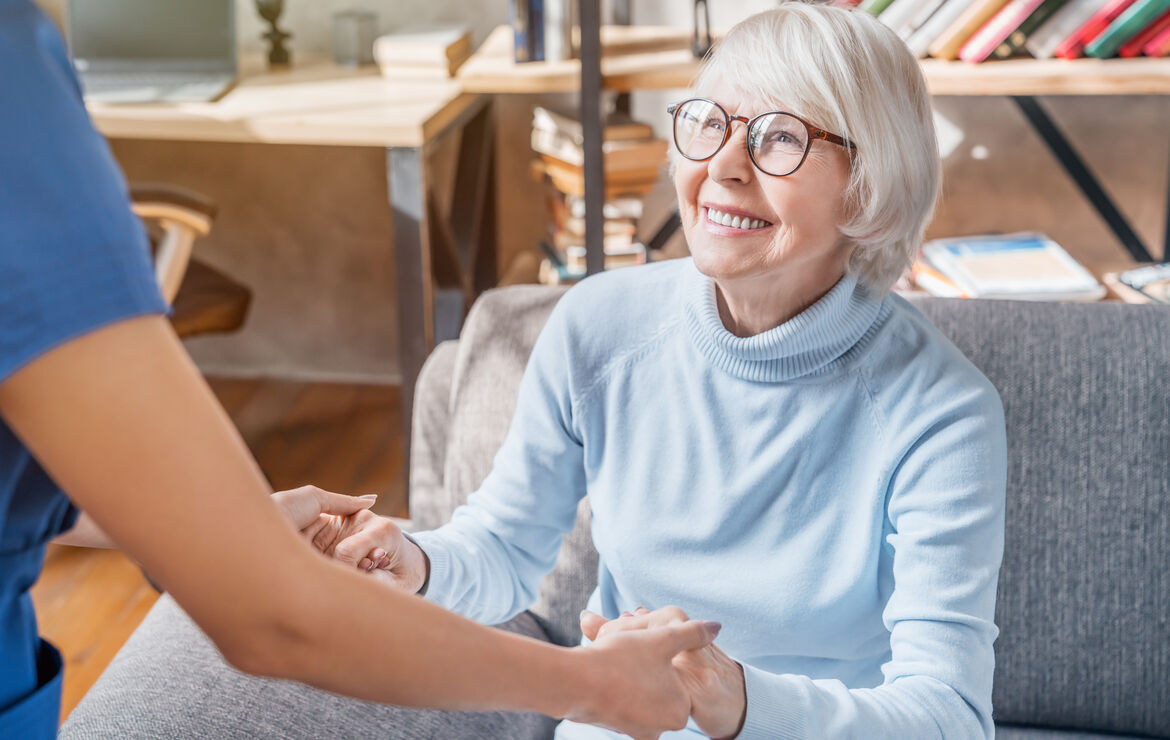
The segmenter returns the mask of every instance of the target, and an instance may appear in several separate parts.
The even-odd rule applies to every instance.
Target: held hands
[[[704,649],[717,636],[719,624],[684,620],[656,625],[607,630],[588,646],[571,650],[580,667],[575,672],[586,679],[588,688],[580,696],[582,704],[565,713],[565,718],[578,722],[599,725],[631,736],[638,740],[658,738],[663,731],[684,729],[693,705],[684,676],[671,662],[687,652]]]
[[[686,650],[675,655],[672,662],[690,697],[690,713],[701,731],[712,738],[732,738],[741,731],[746,713],[746,693],[742,667],[712,643],[698,649]],[[627,632],[687,623],[689,618],[681,609],[671,606],[651,612],[642,607],[609,621],[594,613],[582,611],[581,624],[583,633],[591,640],[602,640]]]
[[[301,530],[317,550],[344,563],[370,573],[386,584],[409,593],[415,593],[423,586],[427,573],[427,563],[425,554],[404,536],[401,529],[391,520],[377,515],[363,509],[349,515],[323,513]]]

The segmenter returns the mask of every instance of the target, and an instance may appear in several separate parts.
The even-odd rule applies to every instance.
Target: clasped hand
[[[334,510],[321,505],[313,517],[307,517],[313,506],[305,502],[300,520],[290,512],[295,524],[318,551],[368,573],[399,590],[414,593],[421,588],[427,577],[428,562],[424,553],[406,537],[393,520],[365,511],[327,513]],[[655,699],[669,703],[670,686],[685,691],[692,716],[701,731],[714,738],[732,738],[740,731],[746,708],[742,667],[711,643],[701,647],[674,653],[667,671],[674,674],[668,681],[660,674],[657,680],[640,682],[641,689],[664,695]],[[581,627],[593,648],[614,655],[615,649],[629,659],[639,652],[642,644],[627,642],[634,632],[651,630],[678,631],[690,620],[680,608],[668,607],[651,612],[641,607],[610,621],[589,612],[582,612]],[[655,737],[663,729],[682,729],[678,721],[655,720],[653,726],[631,719],[614,720],[620,713],[610,701],[610,711],[604,717],[585,711],[571,719],[602,724],[643,737]],[[308,487],[274,495],[279,496],[296,493],[302,499],[336,495]],[[636,678],[634,674],[651,668],[640,658],[637,666],[629,665],[622,671],[624,679]],[[704,634],[717,633],[718,625],[705,623]],[[643,710],[654,704],[640,701]],[[317,494],[305,494],[306,489]]]

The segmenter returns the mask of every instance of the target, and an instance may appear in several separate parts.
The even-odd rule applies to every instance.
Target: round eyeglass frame
[[[672,138],[676,149],[680,155],[691,161],[707,161],[719,153],[731,137],[731,124],[736,121],[743,123],[748,135],[745,136],[745,148],[754,167],[764,174],[775,177],[784,177],[792,175],[800,168],[807,157],[814,140],[819,139],[856,151],[856,145],[842,137],[815,126],[801,117],[786,111],[767,111],[750,118],[730,114],[717,102],[704,98],[690,98],[667,106],[667,112],[672,118]],[[767,171],[757,161],[750,146],[750,132],[755,123],[764,117],[775,114],[787,115],[804,125],[808,133],[804,151],[798,163],[788,173],[778,174]],[[685,105],[696,102],[706,103],[717,109],[724,115],[726,122],[723,139],[711,154],[704,157],[691,157],[684,152],[677,139],[677,118],[679,112]]]

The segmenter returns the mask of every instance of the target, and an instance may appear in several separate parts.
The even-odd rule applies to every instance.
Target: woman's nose
[[[753,165],[748,154],[746,143],[747,131],[747,126],[741,122],[733,120],[730,124],[730,131],[727,140],[717,153],[708,162],[708,175],[715,180],[732,180],[742,182],[748,182],[753,176]]]

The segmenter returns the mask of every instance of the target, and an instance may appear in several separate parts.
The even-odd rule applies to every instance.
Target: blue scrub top
[[[49,350],[100,327],[134,316],[167,312],[153,276],[144,229],[130,209],[127,188],[103,138],[94,129],[85,110],[76,78],[57,29],[29,0],[0,0],[0,383]],[[0,417],[0,738],[55,738],[59,712],[62,668],[58,651],[39,639],[29,589],[39,574],[49,539],[73,526],[78,512]]]

